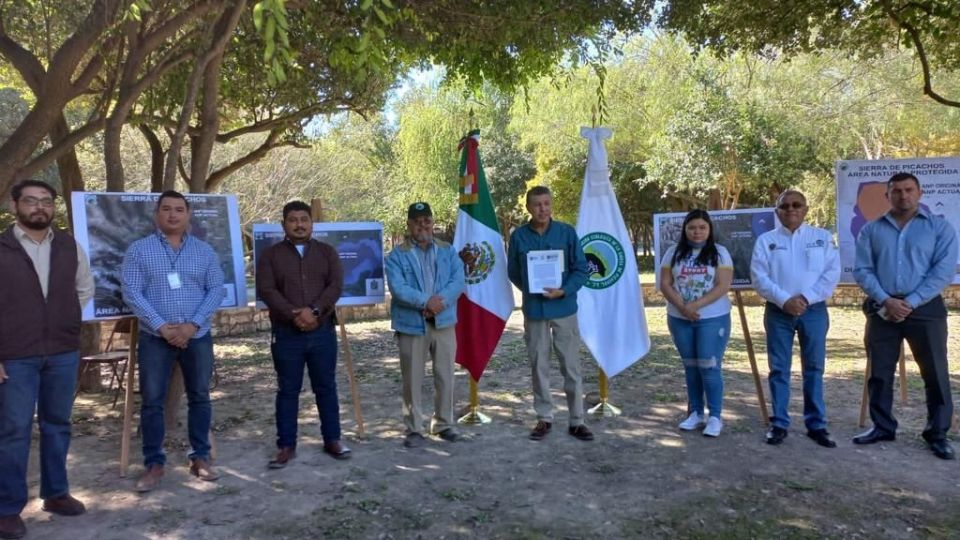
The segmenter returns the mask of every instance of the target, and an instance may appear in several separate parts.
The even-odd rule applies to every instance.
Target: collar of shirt
[[[791,231],[785,226],[781,223],[778,228],[779,233],[783,235],[790,236],[801,233],[804,229],[809,226],[804,222],[799,225],[795,231]]]
[[[173,248],[168,239],[166,235],[159,229],[157,229],[156,234],[160,241],[162,246],[169,246],[172,250]],[[191,235],[187,232],[184,232],[181,238],[180,248],[182,249],[186,244]]]
[[[883,215],[885,221],[894,226],[899,230],[901,228],[897,221],[895,217],[894,218],[889,210],[888,212]],[[921,206],[918,211],[911,219],[908,223],[913,219],[917,217],[921,217],[925,219],[930,219],[931,215],[928,210]],[[906,226],[906,223],[903,225]]]
[[[36,244],[40,244],[51,241],[54,235],[52,228],[48,228],[44,238],[40,242],[36,242],[33,238],[28,235],[25,229],[23,229],[19,223],[16,223],[14,227],[14,234],[18,241],[28,241]]]
[[[426,248],[421,248],[419,243],[415,241],[411,238],[411,242],[412,246],[420,252],[425,253],[429,252],[430,250],[435,248],[435,242],[432,238]]]
[[[542,232],[536,230],[533,225],[532,220],[528,220],[527,225],[531,232],[538,235],[542,236],[546,236],[550,230],[554,221],[551,216],[546,227]]]
[[[302,258],[306,252],[307,246],[311,243],[311,239],[309,239],[305,242],[300,244],[295,243],[285,236],[283,241],[290,245],[292,247],[299,253]]]

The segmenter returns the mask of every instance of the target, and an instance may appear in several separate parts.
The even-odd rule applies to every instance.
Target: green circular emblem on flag
[[[591,232],[581,238],[580,245],[587,259],[589,277],[585,285],[592,289],[605,289],[615,284],[622,276],[625,266],[625,252],[619,241],[609,234],[602,232]]]
[[[477,284],[485,280],[493,269],[496,263],[496,257],[492,247],[487,241],[482,241],[477,243],[468,243],[460,250],[459,255],[465,266],[465,280],[468,285],[472,285]]]

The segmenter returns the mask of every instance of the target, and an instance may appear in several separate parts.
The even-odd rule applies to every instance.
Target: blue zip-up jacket
[[[417,335],[424,335],[426,331],[426,322],[422,312],[432,294],[423,291],[423,275],[420,263],[415,252],[416,247],[408,239],[391,251],[385,262],[385,271],[388,285],[391,295],[391,321],[393,330],[406,334]],[[465,277],[463,264],[455,249],[448,243],[434,239],[434,246],[436,253],[436,276],[435,280],[436,294],[442,296],[446,308],[435,317],[436,328],[445,328],[455,325],[457,321],[456,304],[465,287]]]
[[[536,233],[528,223],[518,228],[511,234],[508,253],[508,275],[511,282],[521,290],[523,299],[523,312],[526,318],[533,320],[559,319],[577,313],[577,292],[584,284],[589,277],[586,258],[580,245],[578,235],[573,227],[563,222],[551,220],[543,235]],[[563,250],[565,267],[562,276],[562,288],[565,294],[557,299],[547,299],[543,294],[529,294],[528,287],[526,253],[536,250]]]

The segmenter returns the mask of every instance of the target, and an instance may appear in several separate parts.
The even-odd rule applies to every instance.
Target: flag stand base
[[[486,424],[491,422],[491,418],[478,410],[478,386],[476,381],[471,376],[470,381],[470,401],[469,412],[457,420],[458,424],[473,425],[477,425]]]
[[[621,411],[618,407],[611,405],[608,401],[609,390],[608,379],[602,368],[599,371],[599,387],[600,399],[598,404],[592,408],[588,410],[588,414],[603,417],[612,417],[620,415]]]
[[[457,420],[458,424],[473,425],[477,425],[486,424],[491,422],[491,418],[473,408],[469,412]]]
[[[610,404],[605,400],[603,400],[592,408],[588,410],[588,413],[595,416],[608,417],[613,417],[621,415],[621,410],[617,407]]]

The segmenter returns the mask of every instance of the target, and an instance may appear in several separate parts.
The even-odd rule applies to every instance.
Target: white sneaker
[[[694,412],[689,415],[690,416],[678,425],[679,429],[686,431],[690,431],[698,429],[704,425],[704,419],[702,414]]]
[[[723,425],[722,421],[719,417],[710,416],[703,431],[703,436],[713,437],[717,437],[720,435]]]

